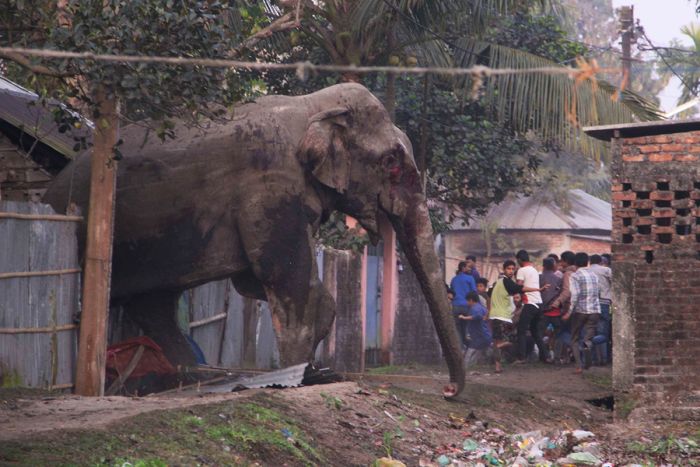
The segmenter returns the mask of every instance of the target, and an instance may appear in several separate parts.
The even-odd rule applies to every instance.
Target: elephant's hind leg
[[[133,297],[123,305],[129,318],[137,324],[143,330],[144,334],[154,340],[162,349],[166,358],[174,365],[192,366],[196,364],[196,360],[189,343],[181,331],[176,320],[176,312],[177,302],[180,292],[167,290],[144,293]]]

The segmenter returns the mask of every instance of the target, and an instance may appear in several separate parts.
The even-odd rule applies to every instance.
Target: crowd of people
[[[492,359],[497,373],[502,372],[502,362],[506,358],[517,365],[537,358],[543,363],[561,365],[575,363],[575,372],[579,374],[593,364],[606,365],[609,361],[611,347],[610,332],[611,317],[610,313],[612,276],[610,255],[589,255],[583,252],[565,251],[559,256],[552,253],[542,260],[540,272],[533,264],[527,251],[521,250],[515,254],[515,260],[506,260],[498,280],[489,287],[489,281],[478,273],[475,256],[468,256],[460,263],[448,289],[456,327],[464,349],[464,364],[468,367],[483,359]]]

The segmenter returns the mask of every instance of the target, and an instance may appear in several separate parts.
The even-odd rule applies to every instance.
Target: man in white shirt
[[[535,291],[525,292],[523,299],[523,308],[517,325],[518,359],[515,363],[524,363],[527,358],[527,331],[529,329],[538,348],[539,355],[541,362],[547,362],[549,357],[547,349],[543,342],[541,332],[539,328],[542,317],[542,300],[540,292],[539,272],[534,267],[531,263],[528,252],[524,250],[520,250],[516,255],[516,258],[520,267],[517,272],[516,277],[517,284]]]

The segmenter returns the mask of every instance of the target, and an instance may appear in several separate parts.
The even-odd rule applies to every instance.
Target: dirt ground
[[[543,435],[565,430],[590,430],[603,447],[600,456],[617,464],[673,462],[677,465],[694,465],[699,427],[681,424],[644,424],[613,423],[611,410],[588,403],[610,397],[610,368],[593,368],[584,377],[573,375],[571,368],[536,365],[508,366],[503,374],[493,374],[486,367],[468,374],[468,386],[457,401],[447,402],[438,395],[448,376],[438,368],[394,367],[376,369],[357,381],[280,390],[262,389],[222,394],[206,394],[206,386],[196,390],[136,398],[122,397],[88,398],[28,391],[0,390],[0,465],[122,465],[127,461],[133,465],[370,465],[379,458],[390,456],[409,465],[438,465],[441,456],[451,456],[456,465],[476,465],[468,461],[456,462],[465,455],[460,446],[468,440],[508,443],[511,435],[540,429]],[[500,454],[503,461],[510,453],[506,450]]]

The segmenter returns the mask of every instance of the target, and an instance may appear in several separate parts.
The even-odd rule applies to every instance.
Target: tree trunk
[[[90,198],[88,217],[86,253],[80,333],[75,392],[80,395],[89,396],[104,396],[107,320],[109,305],[116,178],[116,162],[113,158],[113,149],[118,139],[118,105],[115,98],[109,96],[106,90],[100,86],[93,95],[99,110],[99,115],[95,121],[94,142],[91,158],[91,175]]]

